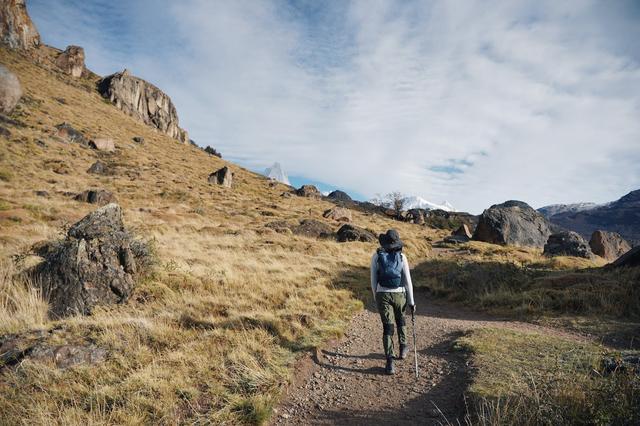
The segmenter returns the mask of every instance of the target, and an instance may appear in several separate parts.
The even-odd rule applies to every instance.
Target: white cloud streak
[[[635,2],[545,1],[526,2],[414,1],[295,2],[219,1],[64,2],[60,0],[33,0],[28,6],[46,41],[55,44],[81,44],[86,48],[89,65],[103,75],[126,67],[170,93],[177,106],[181,122],[199,144],[216,146],[226,157],[258,170],[278,160],[290,175],[302,175],[370,195],[396,190],[423,196],[436,202],[447,199],[458,208],[478,212],[490,204],[516,198],[537,206],[559,202],[612,200],[640,186],[640,47],[629,40],[640,40],[640,9]]]

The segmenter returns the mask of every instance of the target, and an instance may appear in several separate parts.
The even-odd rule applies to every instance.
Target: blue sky
[[[71,43],[85,47],[89,68],[103,76],[125,68],[159,86],[171,96],[177,106],[181,124],[198,144],[215,146],[228,159],[258,171],[278,160],[297,183],[306,180],[323,183],[365,197],[397,190],[437,202],[447,200],[459,209],[474,212],[508,199],[521,199],[537,207],[551,203],[613,200],[640,186],[640,42],[640,1],[383,1],[300,1],[114,0],[29,0],[27,6],[46,43],[62,48]]]

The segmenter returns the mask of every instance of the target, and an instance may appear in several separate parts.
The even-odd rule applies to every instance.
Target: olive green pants
[[[394,324],[397,325],[399,345],[407,345],[407,329],[404,318],[404,311],[406,307],[406,296],[404,292],[391,293],[389,292],[378,292],[376,295],[376,304],[381,317],[383,328],[383,345],[386,357],[389,358],[394,356],[393,340],[394,330]]]

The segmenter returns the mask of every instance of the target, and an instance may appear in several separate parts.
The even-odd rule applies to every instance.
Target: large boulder
[[[76,78],[82,77],[87,75],[87,72],[85,64],[85,55],[84,50],[82,47],[70,45],[63,52],[59,54],[55,61],[56,66],[62,70],[63,72]]]
[[[337,241],[340,242],[358,241],[365,242],[372,242],[377,240],[376,236],[371,232],[365,229],[349,224],[345,224],[338,229],[337,236]]]
[[[350,210],[345,208],[339,207],[334,207],[323,212],[323,217],[331,219],[338,221],[350,222],[352,219],[352,215]]]
[[[548,238],[548,240],[544,247],[544,254],[548,256],[570,256],[588,258],[593,258],[594,256],[588,244],[578,233],[571,231],[562,231],[562,232],[551,234]]]
[[[41,246],[36,252],[45,259],[33,269],[33,281],[40,285],[49,302],[51,312],[54,317],[62,317],[75,314],[89,314],[96,305],[123,303],[127,299],[135,286],[134,275],[137,270],[135,257],[131,248],[132,242],[131,237],[124,226],[121,208],[116,204],[109,204],[91,213],[70,228],[65,239],[61,241]]]
[[[210,174],[208,178],[208,182],[226,187],[231,188],[233,181],[233,174],[227,166],[226,166]]]
[[[313,185],[304,185],[302,186],[296,190],[296,194],[299,196],[303,197],[320,198],[322,195],[318,189]]]
[[[351,202],[353,200],[352,199],[346,192],[338,190],[333,190],[335,191],[330,192],[327,197],[328,198],[335,201],[347,202]]]
[[[632,248],[618,233],[598,230],[593,233],[589,242],[589,245],[593,253],[606,259],[611,261],[615,260]]]
[[[425,223],[425,210],[423,209],[411,209],[407,211],[405,216],[406,220],[412,223],[416,224],[421,225]]]
[[[25,0],[0,0],[0,41],[11,49],[28,50],[36,47],[40,45],[40,36],[26,9]]]
[[[621,256],[609,266],[616,267],[640,267],[640,246],[636,246]]]
[[[548,238],[552,233],[551,225],[544,216],[522,201],[508,201],[491,207],[483,212],[473,235],[474,240],[506,245],[527,246],[541,248],[546,244]]]
[[[468,240],[472,238],[472,234],[467,224],[462,224],[456,231],[452,232],[452,236],[457,236],[466,238]]]
[[[17,104],[22,96],[22,89],[19,81],[16,75],[9,70],[4,66],[0,64],[0,113],[5,114],[10,114]]]
[[[108,99],[118,108],[130,115],[184,143],[189,143],[188,133],[179,127],[177,111],[169,96],[150,83],[142,79],[132,76],[127,69],[103,78],[98,84],[98,89],[102,96]]]
[[[115,152],[115,144],[112,138],[95,138],[90,141],[89,144],[90,147],[96,150],[106,152]]]

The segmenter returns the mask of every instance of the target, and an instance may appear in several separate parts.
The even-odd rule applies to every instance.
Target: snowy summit
[[[444,201],[440,204],[436,204],[428,201],[421,197],[417,196],[409,196],[404,199],[404,210],[417,209],[437,210],[438,209],[446,211],[455,211],[455,209],[448,201]]]
[[[289,185],[291,185],[287,176],[279,162],[275,162],[272,166],[266,169],[264,173],[267,177],[273,180]]]

